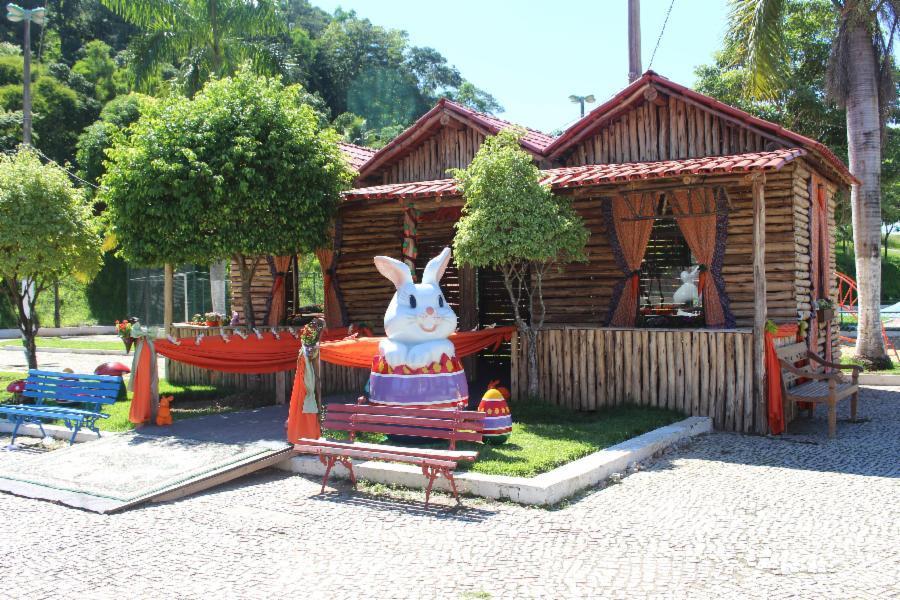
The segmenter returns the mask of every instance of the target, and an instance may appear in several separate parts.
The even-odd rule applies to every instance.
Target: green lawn
[[[170,395],[174,397],[171,410],[174,420],[179,420],[212,414],[230,412],[247,408],[246,395],[242,393],[207,385],[175,385],[160,380],[159,389],[160,395]],[[107,419],[102,419],[97,423],[101,431],[125,431],[133,429],[134,425],[128,419],[131,401],[131,392],[127,400],[104,406],[103,412],[111,416]],[[7,402],[6,386],[12,381],[26,377],[23,373],[7,372],[0,372],[0,401]]]
[[[893,355],[893,353],[889,351],[889,356],[892,360],[893,365],[891,369],[875,371],[866,371],[868,372],[877,374],[900,375],[900,362],[897,362]],[[853,358],[849,356],[842,356],[840,360],[841,364],[854,365],[861,365],[860,362],[853,360]],[[845,373],[849,375],[850,371],[845,371]]]
[[[102,350],[125,350],[124,343],[118,340],[110,341],[82,340],[69,338],[49,337],[37,337],[36,342],[37,348],[60,348],[79,349]],[[19,338],[0,341],[0,346],[21,346],[22,342]]]
[[[531,477],[651,430],[681,420],[683,416],[673,411],[648,407],[624,406],[591,413],[583,413],[539,402],[520,402],[511,404],[514,427],[508,442],[499,446],[465,443],[458,444],[459,449],[479,450],[479,457],[473,465],[461,463],[460,469],[486,474]],[[387,436],[376,434],[363,434],[358,439],[374,443],[384,443]],[[346,439],[345,432],[325,431],[326,436],[336,439]],[[447,447],[444,442],[435,447]]]

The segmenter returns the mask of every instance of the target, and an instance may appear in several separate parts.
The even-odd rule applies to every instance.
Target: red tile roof
[[[338,142],[339,148],[353,170],[359,171],[360,167],[374,155],[377,150],[345,142]]]
[[[365,177],[394,156],[402,156],[417,138],[427,133],[439,120],[441,115],[446,112],[454,115],[464,122],[468,122],[490,134],[495,134],[504,129],[514,127],[524,129],[524,134],[520,142],[523,148],[538,156],[543,156],[546,148],[554,141],[553,137],[536,130],[520,126],[494,116],[478,112],[443,97],[436,105],[372,156],[360,169],[360,177]]]
[[[639,78],[630,84],[608,101],[593,110],[571,126],[544,149],[548,158],[557,158],[577,143],[605,124],[607,116],[623,107],[623,103],[634,98],[642,88],[651,84],[674,93],[726,115],[736,120],[797,145],[818,156],[827,163],[848,183],[857,183],[856,179],[850,172],[846,165],[823,144],[768,121],[762,119],[688,88],[659,75],[652,70],[648,70]]]
[[[653,162],[591,165],[543,170],[542,183],[554,189],[563,189],[641,180],[669,178],[691,175],[708,175],[777,170],[798,157],[806,155],[807,151],[801,147],[764,152]],[[431,181],[390,184],[350,190],[344,193],[344,200],[417,198],[460,195],[453,179]]]

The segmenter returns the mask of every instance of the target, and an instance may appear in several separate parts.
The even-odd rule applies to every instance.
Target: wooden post
[[[628,30],[629,52],[629,82],[633,82],[640,77],[642,72],[641,59],[641,43],[640,20],[640,0],[629,0],[628,5]]]
[[[164,327],[167,333],[171,332],[173,320],[173,280],[174,276],[173,271],[173,266],[167,262],[164,267]]]
[[[765,382],[765,328],[767,317],[765,255],[766,234],[765,229],[765,175],[760,172],[751,176],[753,205],[753,237],[752,254],[754,299],[753,349],[754,379],[753,386],[755,410],[755,432],[762,434],[767,433],[767,398]]]

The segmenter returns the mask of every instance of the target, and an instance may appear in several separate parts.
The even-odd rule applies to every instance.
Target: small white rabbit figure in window
[[[682,271],[680,277],[682,281],[682,285],[673,293],[673,301],[675,304],[688,305],[695,305],[699,300],[699,294],[696,282],[699,272],[699,266],[695,266],[690,270]]]
[[[384,326],[387,339],[380,342],[379,349],[390,367],[404,366],[414,369],[425,367],[441,359],[442,355],[451,358],[455,357],[455,349],[452,342],[447,339],[457,328],[457,316],[447,302],[438,284],[450,261],[450,248],[445,248],[440,254],[428,262],[420,284],[413,283],[409,268],[401,261],[386,256],[376,256],[374,260],[377,270],[394,284],[396,291],[387,309],[384,319]]]

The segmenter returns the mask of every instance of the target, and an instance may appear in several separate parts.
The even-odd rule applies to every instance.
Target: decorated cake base
[[[443,354],[440,360],[422,368],[412,369],[406,366],[391,367],[382,355],[373,357],[369,386],[369,402],[374,404],[391,405],[404,407],[457,408],[466,409],[468,402],[468,386],[462,364],[456,357],[450,358]]]

